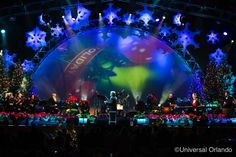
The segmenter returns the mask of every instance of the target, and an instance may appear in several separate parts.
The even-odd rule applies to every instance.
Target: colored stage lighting
[[[159,22],[161,20],[158,18],[154,21]]]
[[[227,32],[223,32],[223,35],[226,36],[229,34]]]

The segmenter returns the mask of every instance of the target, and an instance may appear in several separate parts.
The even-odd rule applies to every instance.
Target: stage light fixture
[[[1,29],[1,33],[4,34],[6,33],[6,30],[5,29]]]
[[[234,43],[234,40],[231,40],[231,43]]]
[[[166,19],[166,16],[162,16],[162,19]]]
[[[229,34],[227,32],[223,32],[223,35],[226,36]]]
[[[154,21],[159,22],[161,20],[158,18]]]

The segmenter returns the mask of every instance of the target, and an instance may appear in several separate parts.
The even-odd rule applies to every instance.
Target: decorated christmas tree
[[[13,72],[11,82],[11,90],[12,92],[16,92],[19,91],[23,80],[24,76],[23,70],[21,65],[19,61],[18,64],[17,62]]]
[[[236,77],[233,75],[231,66],[227,63],[227,55],[223,53],[221,49],[217,49],[215,53],[210,54],[210,62],[207,67],[205,76],[204,85],[203,91],[206,96],[207,101],[210,102],[216,101],[220,102],[222,99],[224,95],[224,92],[227,91],[232,95],[234,94],[234,83],[236,79]]]
[[[219,74],[219,69],[217,65],[214,61],[211,61],[207,66],[205,74],[204,85],[203,90],[205,97],[206,101],[212,103],[214,101],[220,101],[222,97],[223,86],[222,85],[221,76]]]
[[[10,85],[9,79],[7,73],[5,69],[4,62],[2,57],[2,53],[0,56],[0,95],[2,95],[3,97],[4,92],[8,92]]]

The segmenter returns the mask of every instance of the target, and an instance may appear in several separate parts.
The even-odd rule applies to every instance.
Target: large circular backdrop
[[[159,99],[171,91],[175,93],[179,96],[186,96],[192,76],[190,68],[186,65],[185,60],[176,53],[165,42],[161,41],[147,32],[131,27],[110,27],[105,27],[90,29],[77,34],[66,40],[60,45],[51,51],[47,57],[42,62],[33,76],[33,80],[40,98],[48,99],[52,92],[56,92],[61,99],[65,99],[69,93],[77,96],[83,99],[91,99],[97,93],[103,94],[109,96],[110,91],[123,91],[130,95],[132,101],[138,97],[144,98],[150,93],[155,94]]]

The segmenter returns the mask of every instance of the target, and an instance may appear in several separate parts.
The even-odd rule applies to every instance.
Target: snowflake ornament
[[[181,26],[182,22],[181,24],[181,18],[182,14],[180,13],[179,13],[175,15],[173,21],[174,24],[178,26]]]
[[[104,11],[105,17],[104,18],[108,19],[108,24],[112,25],[113,24],[113,20],[115,19],[119,19],[118,15],[116,14],[122,9],[117,8],[119,9],[114,9],[113,10],[112,5],[113,4],[109,3],[109,8]]]
[[[167,37],[166,36],[170,35],[170,31],[172,29],[165,24],[161,27],[159,34],[163,37]]]
[[[153,11],[149,11],[146,6],[145,6],[143,11],[139,12],[140,11],[136,12],[140,15],[140,18],[137,20],[140,20],[144,22],[144,26],[148,26],[148,22],[151,21],[153,21],[152,15],[153,13]]]
[[[175,45],[180,44],[183,48],[183,52],[185,52],[186,51],[188,46],[191,45],[192,45],[196,48],[199,48],[199,44],[196,43],[194,39],[195,35],[199,35],[200,33],[200,31],[192,32],[189,30],[189,24],[188,22],[185,26],[184,30],[180,31],[179,31],[175,29],[172,31],[177,34],[178,38],[177,40],[172,43],[173,46],[177,46]]]
[[[51,34],[52,36],[59,37],[61,35],[63,35],[63,28],[58,25],[60,24],[56,24],[56,27],[52,27],[51,30],[52,31]]]
[[[214,33],[212,30],[211,33],[207,35],[208,39],[207,41],[212,44],[213,44],[217,43],[215,42],[218,41],[217,33]]]
[[[27,73],[33,71],[34,67],[34,65],[32,61],[24,60],[24,61],[21,65],[23,69],[24,72]]]
[[[127,25],[131,25],[129,24],[134,23],[135,20],[133,15],[131,14],[126,13],[123,17],[123,23],[124,21]]]
[[[82,29],[80,28],[85,27],[89,25],[89,21],[90,11],[82,6],[82,5],[79,4],[77,8],[77,17],[75,18],[72,17],[72,14],[70,9],[68,8],[65,9],[65,16],[63,16],[63,20],[66,26],[70,27],[71,28],[76,31]]]
[[[8,54],[8,50],[4,50],[3,58],[5,65],[6,70],[8,71],[10,66],[13,65],[15,65],[15,62],[13,60],[16,56],[16,54],[10,55]]]
[[[26,44],[27,47],[33,47],[31,48],[35,51],[39,49],[41,47],[47,46],[46,45],[46,40],[45,42],[46,32],[42,31],[37,27],[32,31],[27,33],[26,35],[27,39]]]
[[[226,54],[222,52],[222,51],[219,47],[215,52],[210,54],[209,56],[211,61],[213,61],[218,65],[222,63],[226,58]]]

